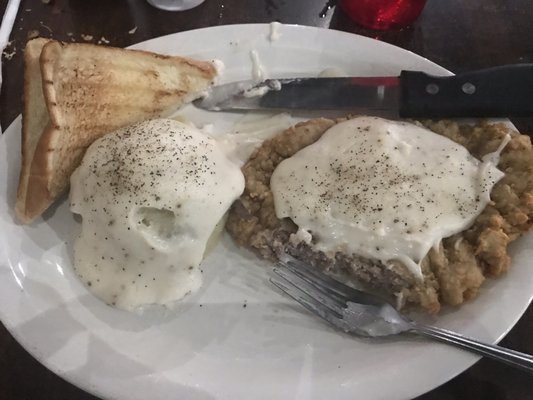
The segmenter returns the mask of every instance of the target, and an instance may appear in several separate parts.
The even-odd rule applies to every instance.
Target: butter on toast
[[[105,134],[136,122],[168,115],[185,103],[190,101],[211,84],[216,75],[216,69],[212,63],[136,50],[130,50],[86,44],[66,44],[50,40],[36,39],[28,42],[26,49],[25,92],[25,103],[23,119],[23,162],[17,195],[16,214],[21,223],[29,223],[43,212],[68,187],[70,176],[81,160],[87,147],[95,140]],[[35,53],[41,48],[38,71],[35,65]],[[42,109],[46,110],[47,118],[43,116]]]

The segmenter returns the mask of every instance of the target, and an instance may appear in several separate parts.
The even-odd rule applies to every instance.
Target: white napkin
[[[3,52],[9,41],[9,37],[11,33],[20,4],[20,0],[9,0],[0,26],[0,59]],[[2,83],[2,64],[0,61],[0,90]],[[0,133],[3,131],[0,125]]]

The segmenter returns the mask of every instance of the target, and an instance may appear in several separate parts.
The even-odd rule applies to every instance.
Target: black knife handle
[[[533,64],[516,64],[475,71],[446,77],[438,77],[415,71],[402,71],[400,76],[401,86],[400,116],[410,118],[480,117],[533,117]]]

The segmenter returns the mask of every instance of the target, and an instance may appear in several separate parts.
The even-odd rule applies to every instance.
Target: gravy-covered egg
[[[199,266],[203,258],[207,243],[215,228],[233,202],[244,190],[244,179],[239,167],[229,160],[214,140],[197,129],[177,121],[168,119],[157,119],[136,124],[107,135],[94,142],[87,151],[81,164],[71,177],[71,211],[82,216],[81,233],[74,246],[74,262],[76,273],[93,294],[109,304],[125,310],[133,310],[141,305],[154,304],[168,305],[201,287],[202,276]]]

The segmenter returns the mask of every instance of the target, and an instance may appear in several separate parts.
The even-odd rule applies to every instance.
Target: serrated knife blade
[[[412,118],[475,117],[533,117],[533,64],[516,64],[475,71],[453,76],[434,76],[418,71],[402,71],[400,76],[369,77],[315,78],[296,78],[268,79],[259,83],[243,81],[213,87],[205,97],[194,102],[197,107],[213,111],[272,109],[279,110],[335,110],[372,115]]]
[[[372,111],[379,114],[387,114],[392,110],[398,109],[399,89],[399,77],[354,78],[302,78],[268,79],[259,83],[244,81],[226,84],[215,87],[206,97],[195,102],[198,107],[214,111],[235,110],[272,109],[327,110]]]

